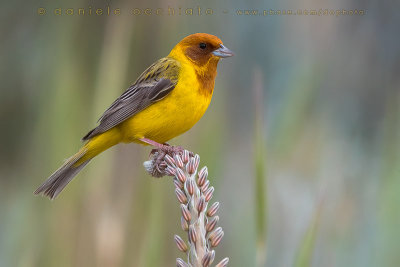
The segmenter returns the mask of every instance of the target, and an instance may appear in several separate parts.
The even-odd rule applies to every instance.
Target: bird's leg
[[[171,146],[168,144],[167,143],[161,144],[157,142],[147,138],[140,138],[139,140],[155,147],[156,148],[152,150],[151,153],[152,154],[157,151],[161,151],[164,152],[163,158],[164,157],[166,153],[167,154],[173,157],[175,154],[179,154],[183,153],[183,148],[179,146]]]
[[[157,142],[147,138],[140,138],[139,140],[143,142],[158,148],[162,147],[163,145]]]
[[[172,157],[177,154],[183,154],[184,149],[182,147],[178,146],[171,146],[167,143],[161,144],[157,142],[147,138],[138,139],[143,142],[153,146],[155,148],[151,150],[150,155],[151,158],[152,156],[153,164],[153,170],[149,172],[151,172],[152,176],[156,177],[160,177],[164,175],[165,175],[165,169],[167,166],[165,162],[164,161],[165,155],[168,155],[167,154]]]

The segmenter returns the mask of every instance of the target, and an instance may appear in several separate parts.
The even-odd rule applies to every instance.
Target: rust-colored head
[[[181,40],[175,47],[172,52],[176,54],[177,50],[181,53],[188,59],[197,65],[202,66],[206,65],[211,62],[217,63],[221,57],[222,58],[233,56],[233,52],[224,46],[221,40],[216,36],[204,33],[197,33],[188,36]]]

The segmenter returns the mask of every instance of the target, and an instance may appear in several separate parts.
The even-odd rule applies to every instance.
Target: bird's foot
[[[150,174],[155,177],[161,177],[165,175],[165,170],[167,166],[164,160],[164,158],[166,154],[165,152],[159,149],[152,149],[149,156],[151,158],[152,164],[152,169],[150,170]]]
[[[161,177],[165,175],[165,170],[167,166],[167,165],[164,160],[165,156],[168,155],[172,157],[176,155],[182,155],[184,151],[184,149],[180,146],[172,146],[166,143],[162,144],[156,142],[152,140],[146,138],[142,138],[141,141],[154,146],[155,148],[151,150],[149,157],[152,158],[153,166],[152,170],[150,171],[149,171],[152,176],[157,177]]]
[[[172,146],[167,143],[163,143],[162,145],[157,148],[152,150],[160,150],[172,157],[177,154],[183,154],[184,149],[180,146]]]

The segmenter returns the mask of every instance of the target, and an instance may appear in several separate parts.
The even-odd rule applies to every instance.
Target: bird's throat
[[[199,89],[201,94],[208,95],[206,96],[212,95],[217,74],[217,67],[218,61],[209,61],[208,63],[200,67],[198,65],[195,69],[196,74],[198,81],[200,85]]]

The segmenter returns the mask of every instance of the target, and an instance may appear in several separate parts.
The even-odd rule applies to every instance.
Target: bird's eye
[[[206,49],[207,45],[204,43],[200,43],[199,46],[201,49]]]

